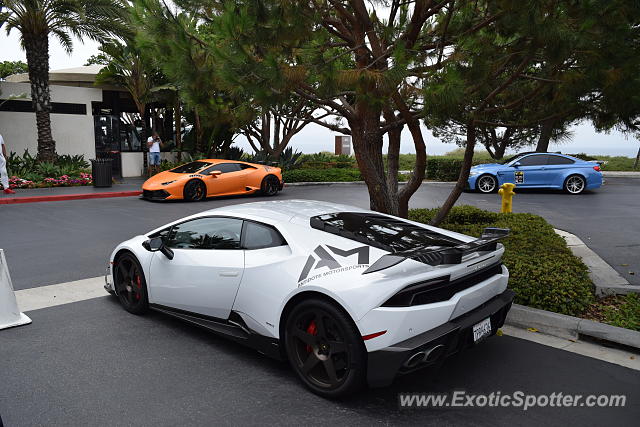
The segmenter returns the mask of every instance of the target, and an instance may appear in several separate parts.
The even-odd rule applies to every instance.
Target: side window
[[[171,226],[167,228],[159,231],[150,235],[150,238],[161,237],[164,244],[167,244],[168,240],[167,241],[170,232],[171,230]]]
[[[245,164],[238,164],[242,170],[251,169],[256,169],[255,167]]]
[[[239,249],[242,226],[242,220],[232,218],[214,217],[208,218],[201,218],[175,225],[172,229],[165,242],[168,247],[178,249]]]
[[[249,221],[245,221],[244,228],[243,245],[245,249],[257,249],[281,246],[287,243],[277,230],[270,226],[256,223]]]
[[[211,168],[211,171],[215,170],[219,170],[220,171],[224,174],[225,173],[235,172],[241,170],[241,169],[238,164],[234,163],[223,163],[215,165]]]
[[[531,155],[523,158],[518,161],[519,162],[521,166],[531,166],[546,165],[547,163],[547,155]]]
[[[576,163],[572,159],[560,156],[553,155],[549,155],[548,158],[549,158],[548,163],[550,165],[559,165],[572,164]]]

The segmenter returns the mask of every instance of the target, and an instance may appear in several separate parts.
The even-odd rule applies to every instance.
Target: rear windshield
[[[171,172],[178,173],[194,173],[198,171],[204,167],[211,165],[213,163],[198,161],[188,163],[177,167],[171,170]]]
[[[365,213],[342,212],[322,215],[312,217],[310,223],[311,227],[385,250],[391,252],[419,249],[437,249],[459,245],[461,241],[398,219],[391,218],[381,215]]]

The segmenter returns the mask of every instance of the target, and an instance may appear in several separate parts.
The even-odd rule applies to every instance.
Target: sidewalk
[[[15,189],[16,194],[8,195],[0,192],[0,204],[23,203],[42,201],[71,200],[78,198],[124,197],[138,195],[141,191],[141,187],[145,179],[140,177],[138,178],[125,178],[114,184],[110,187],[98,188],[91,186],[57,187],[24,189]]]

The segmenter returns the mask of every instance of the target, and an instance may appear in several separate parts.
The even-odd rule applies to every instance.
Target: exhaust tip
[[[408,358],[404,363],[403,365],[407,368],[413,368],[417,366],[421,363],[422,363],[426,355],[427,354],[423,351],[418,351],[420,352],[415,353]]]
[[[428,363],[433,363],[437,361],[443,355],[445,348],[443,344],[439,344],[425,352],[425,355],[423,360]]]

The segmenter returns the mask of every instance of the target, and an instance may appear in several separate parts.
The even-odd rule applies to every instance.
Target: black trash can
[[[112,158],[100,158],[98,159],[91,159],[92,167],[93,187],[112,187]]]

